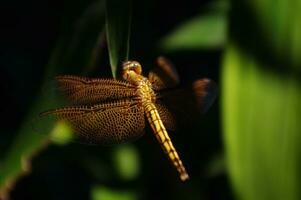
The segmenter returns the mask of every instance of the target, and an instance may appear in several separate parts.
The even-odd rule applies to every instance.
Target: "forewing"
[[[40,114],[41,120],[45,119],[49,120],[50,119],[59,122],[65,122],[73,132],[75,141],[88,144],[99,144],[108,145],[122,143],[134,140],[142,135],[143,135],[145,125],[144,110],[142,106],[138,103],[130,101],[118,101],[118,102],[106,104],[101,104],[93,106],[75,106],[56,109],[44,112]]]
[[[193,83],[186,87],[178,89],[166,91],[158,94],[158,99],[163,102],[167,110],[174,115],[178,124],[190,123],[194,119],[199,117],[203,113],[207,111],[214,101],[217,95],[217,86],[212,80],[208,79],[200,79],[193,82]]]
[[[179,76],[176,69],[169,60],[168,60],[162,56],[157,59],[157,67],[154,67],[149,73],[149,79],[152,84],[154,90],[161,90],[163,89],[176,87],[179,83]]]
[[[136,91],[135,86],[127,82],[113,79],[95,79],[83,77],[74,76],[70,75],[66,75],[62,76],[57,76],[56,79],[57,84],[57,88],[61,93],[69,102],[69,104],[77,105],[82,104],[87,104],[91,105],[97,103],[103,102],[109,100],[113,100],[129,98],[134,96]]]

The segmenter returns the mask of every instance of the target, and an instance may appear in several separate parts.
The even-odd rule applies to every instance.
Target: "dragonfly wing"
[[[143,135],[145,124],[144,109],[140,104],[132,101],[119,101],[114,103],[102,104],[91,106],[77,106],[60,108],[44,112],[40,114],[40,118],[51,118],[57,121],[64,121],[74,133],[75,140],[81,143],[92,144],[99,144],[108,145],[127,142],[134,140]]]
[[[168,88],[172,88],[178,85],[179,83],[179,76],[176,69],[171,63],[170,61],[165,58],[161,56],[162,57],[158,57],[157,62],[157,67],[154,68],[150,71],[148,76],[150,81],[152,84],[154,90],[160,90]]]
[[[178,124],[190,122],[192,119],[197,118],[203,113],[207,111],[214,101],[217,95],[217,87],[215,83],[211,80],[207,79],[200,79],[195,81],[190,85],[186,87],[178,89],[167,91],[163,91],[158,95],[158,99],[163,102],[169,112],[173,113],[175,117]]]
[[[159,115],[166,129],[173,131],[175,131],[177,129],[177,125],[175,115],[173,114],[172,113],[164,103],[160,101],[156,101],[155,103],[155,107],[157,108]]]
[[[193,82],[187,91],[191,93],[194,98],[195,99],[193,99],[196,106],[201,113],[203,113],[207,112],[209,108],[210,108],[218,94],[218,89],[216,84],[214,81],[204,78],[206,79],[199,79]]]
[[[91,105],[95,103],[103,102],[107,100],[112,100],[128,98],[134,96],[136,91],[135,86],[127,82],[113,79],[95,79],[83,77],[74,76],[70,75],[64,75],[62,76],[57,76],[56,78],[57,86],[58,90],[62,93],[69,102],[74,105],[85,104],[89,104]]]

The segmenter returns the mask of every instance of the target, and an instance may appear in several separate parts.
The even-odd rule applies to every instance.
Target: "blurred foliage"
[[[133,146],[129,145],[120,145],[120,146],[116,148],[114,154],[113,153],[114,162],[117,169],[116,171],[118,172],[120,177],[125,180],[131,180],[135,179],[139,175],[140,169],[138,155],[137,151]]]
[[[223,104],[222,109],[226,152],[230,176],[238,199],[249,200],[279,199],[295,200],[300,199],[300,156],[301,126],[298,122],[301,115],[301,81],[300,77],[301,61],[300,56],[296,56],[301,51],[300,28],[301,16],[299,12],[301,4],[294,1],[285,1],[277,2],[269,0],[263,1],[233,1],[231,17],[230,36],[231,40],[226,49],[223,65],[222,78]]]
[[[52,127],[52,129],[49,134],[51,138],[49,139],[55,139],[51,142],[55,142],[57,144],[64,145],[68,143],[72,140],[73,135],[72,130],[67,124],[61,121],[60,121]],[[49,124],[48,125],[49,127]]]
[[[173,199],[233,199],[232,189],[238,199],[248,200],[259,199],[284,199],[293,200],[300,199],[300,126],[297,120],[301,113],[300,96],[300,38],[301,32],[300,3],[295,1],[222,1],[140,1],[136,0],[118,1],[91,0],[79,1],[64,0],[62,4],[46,6],[37,3],[39,9],[18,5],[25,13],[19,32],[23,35],[9,36],[15,30],[9,30],[1,47],[0,56],[4,80],[0,80],[0,86],[3,92],[4,117],[10,119],[13,123],[6,122],[1,133],[0,190],[3,198],[11,191],[12,199],[85,199]],[[58,74],[70,74],[107,77],[117,76],[121,62],[129,58],[141,61],[146,72],[153,64],[153,60],[163,52],[176,64],[183,85],[205,75],[219,83],[219,75],[222,79],[220,86],[222,95],[196,127],[169,133],[188,169],[192,180],[184,184],[180,183],[176,174],[172,169],[150,131],[134,144],[128,144],[115,147],[98,147],[73,144],[69,142],[68,134],[51,144],[47,135],[38,134],[33,131],[32,122],[39,112],[61,104],[58,100],[35,91]],[[44,24],[47,33],[41,40],[47,44],[42,52],[40,47],[31,52],[26,49],[39,43],[38,36],[43,27],[32,23],[33,19],[52,17],[56,20]],[[15,49],[23,49],[17,44],[24,41],[24,54],[10,50],[11,43],[15,42]],[[55,134],[64,130],[57,125],[44,129]],[[226,158],[223,157],[221,131],[223,131]],[[11,15],[16,12],[9,11],[2,19],[12,19]],[[48,62],[44,68],[42,63],[33,63],[43,58]],[[47,43],[48,34],[57,34]],[[15,106],[11,100],[18,102],[21,106]],[[219,100],[222,104],[222,110],[218,109]],[[23,57],[31,56],[28,63]],[[221,113],[222,126],[218,125]],[[221,60],[221,52],[225,49],[224,55]],[[31,18],[26,18],[27,14],[32,14]],[[222,70],[218,69],[222,60]],[[10,20],[15,27],[15,20]],[[131,33],[131,49],[129,47]],[[53,51],[49,59],[49,51]],[[30,40],[28,35],[34,35]],[[228,174],[231,182],[227,179]]]
[[[134,192],[127,191],[118,191],[114,190],[101,186],[95,186],[92,190],[92,200],[134,200],[138,199]]]
[[[227,14],[229,5],[228,1],[224,1],[220,0],[212,3],[202,9],[206,11],[200,15],[187,20],[187,21],[180,25],[174,30],[160,41],[160,47],[165,51],[179,51],[188,50],[207,49],[215,48],[220,49],[225,45],[227,34],[226,36],[227,28]]]
[[[132,7],[131,4],[131,0],[125,0],[121,1],[117,0],[106,0],[106,33],[109,53],[111,70],[112,68],[113,77],[116,77],[117,73],[122,71],[118,69],[121,67],[121,62],[128,60],[129,50],[130,31],[131,23],[131,11]]]
[[[239,196],[243,199],[299,199],[299,188],[300,182],[298,178],[300,169],[299,164],[300,154],[300,128],[298,122],[298,118],[301,106],[300,103],[300,83],[294,76],[284,77],[280,77],[276,74],[260,70],[258,62],[253,58],[242,54],[235,46],[228,50],[225,60],[225,69],[224,73],[226,84],[223,89],[225,97],[224,106],[225,120],[224,124],[226,133],[225,139],[228,155],[228,163],[231,174]]]

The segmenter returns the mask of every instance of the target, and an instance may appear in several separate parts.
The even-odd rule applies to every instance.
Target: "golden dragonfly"
[[[216,87],[214,82],[208,79],[200,79],[193,82],[190,86],[183,89],[170,90],[169,88],[176,88],[179,84],[179,77],[177,72],[171,63],[164,57],[157,58],[157,66],[149,72],[148,78],[142,75],[142,68],[139,62],[135,61],[128,61],[123,63],[122,76],[124,80],[91,78],[68,75],[57,76],[55,79],[57,83],[57,90],[68,100],[69,105],[64,107],[53,109],[40,113],[40,118],[53,118],[57,121],[64,121],[69,125],[75,134],[76,139],[82,143],[97,144],[112,144],[128,142],[142,136],[144,131],[147,120],[156,138],[167,156],[178,172],[182,182],[190,178],[170,138],[166,129],[175,130],[177,125],[176,109],[173,102],[177,102],[183,106],[187,107],[195,106],[192,111],[198,108],[201,111],[205,111],[212,103],[216,95]]]

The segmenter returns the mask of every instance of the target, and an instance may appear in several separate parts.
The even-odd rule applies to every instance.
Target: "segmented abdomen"
[[[165,128],[157,110],[154,104],[152,103],[147,103],[144,107],[145,112],[149,123],[156,137],[164,151],[170,160],[177,170],[179,174],[182,181],[189,179],[189,177],[182,162],[179,157],[177,153]]]

